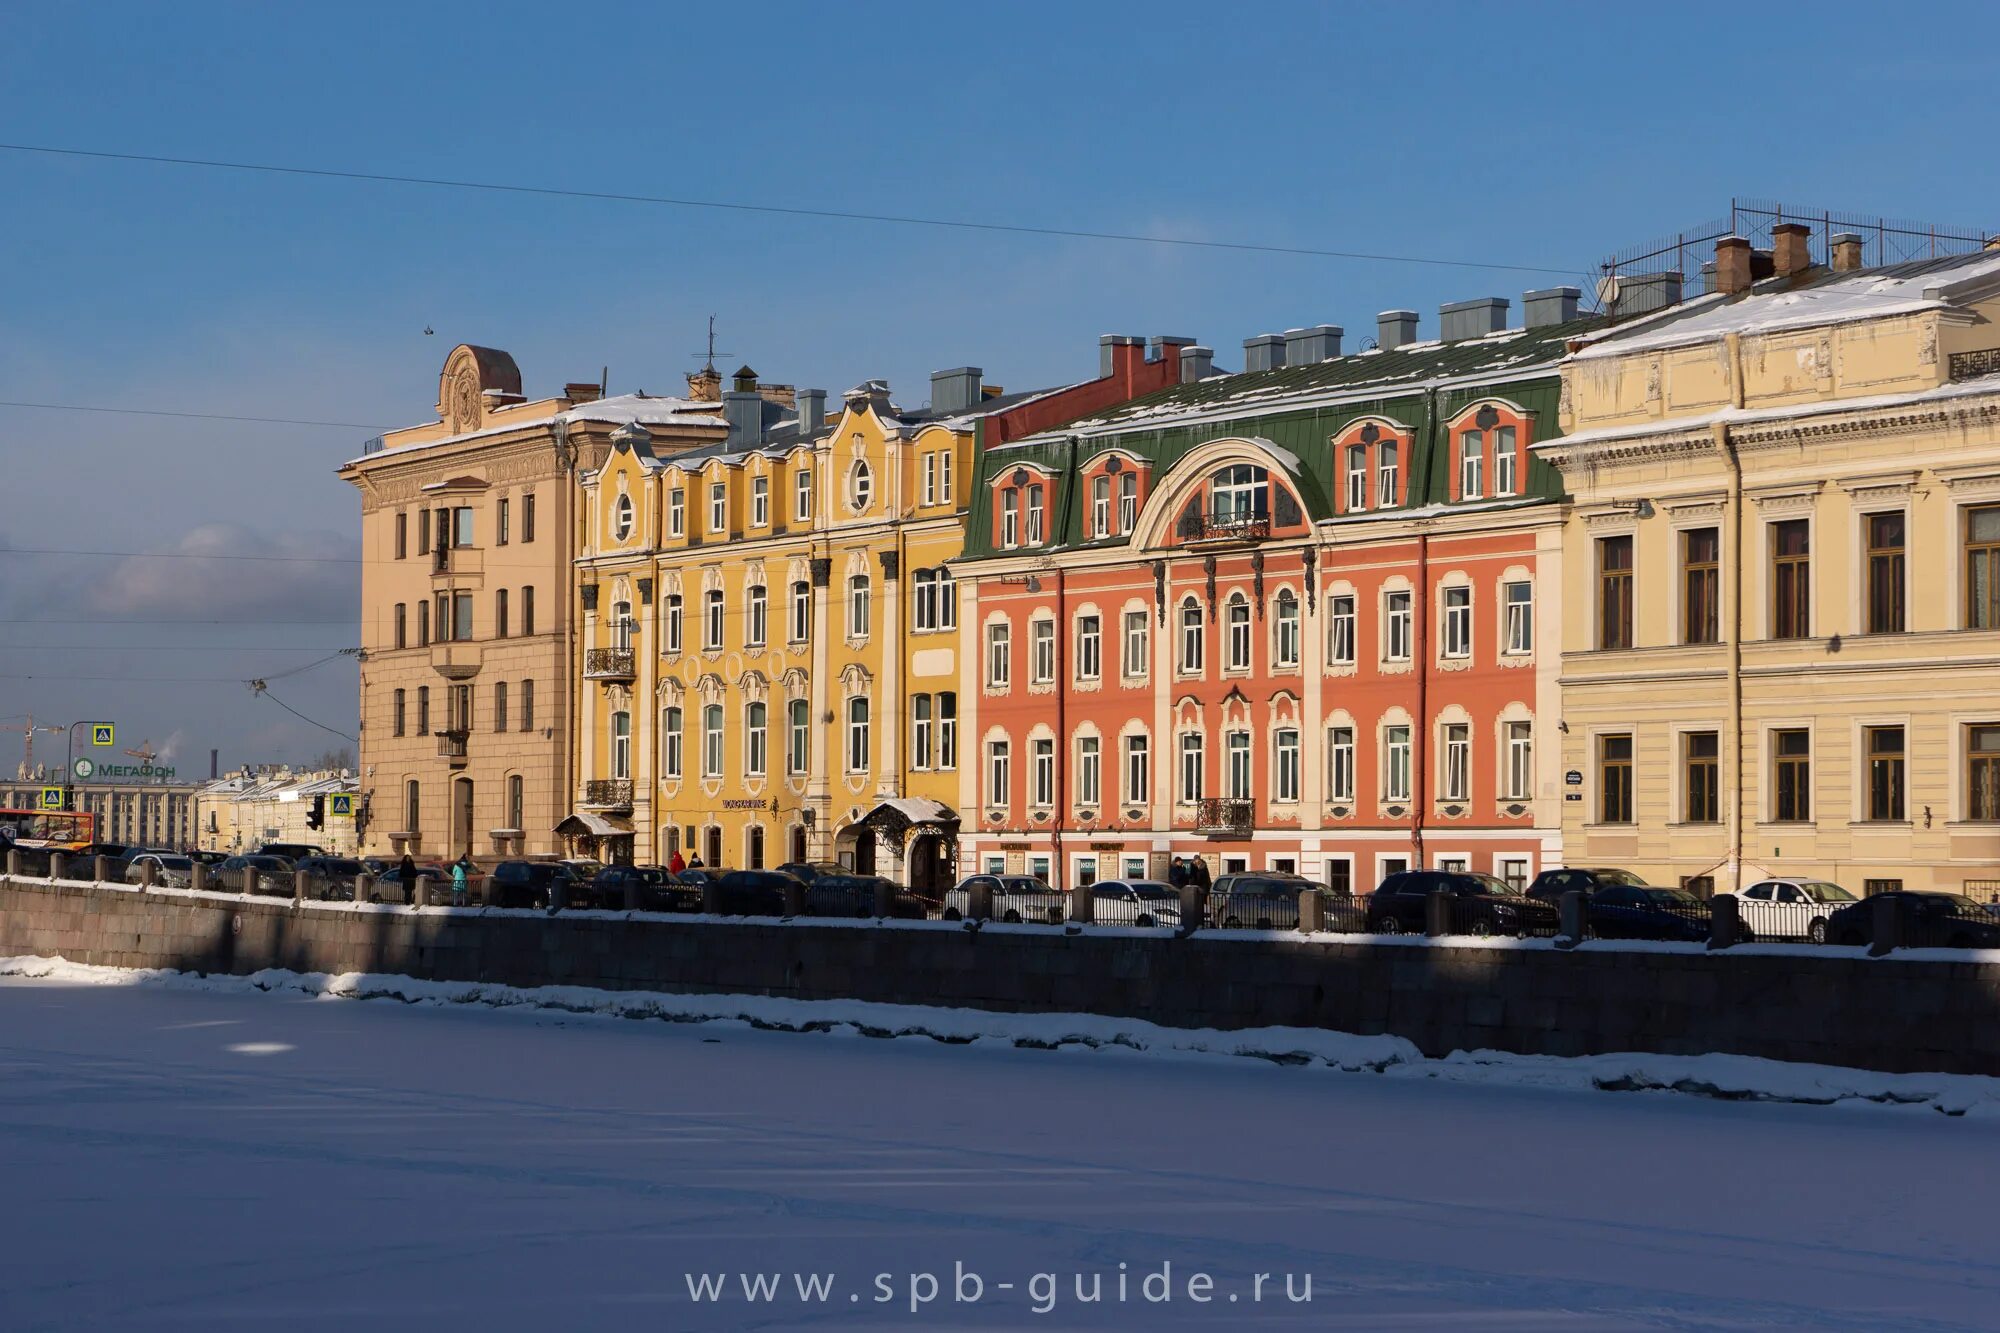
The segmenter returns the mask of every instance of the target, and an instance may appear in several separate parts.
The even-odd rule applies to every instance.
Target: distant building
[[[360,844],[355,816],[340,814],[337,796],[345,796],[349,811],[359,810],[359,793],[355,777],[346,771],[297,773],[283,767],[269,767],[209,782],[198,790],[195,803],[197,831],[195,845],[202,850],[230,853],[250,852],[268,841],[315,844],[336,855],[356,855]],[[320,828],[311,827],[316,811]]]
[[[94,814],[96,840],[177,850],[192,845],[196,830],[195,798],[200,785],[175,781],[173,768],[149,763],[142,765],[104,765],[72,783],[74,809]],[[44,788],[61,784],[60,772],[38,766],[35,772],[18,773],[15,780],[0,787],[0,809],[36,809]]]

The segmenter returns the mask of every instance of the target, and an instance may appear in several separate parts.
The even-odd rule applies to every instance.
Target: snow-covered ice
[[[0,981],[0,1155],[9,1202],[0,1266],[0,1327],[217,1325],[401,1328],[1372,1327],[1960,1328],[2000,1326],[2000,1269],[1987,1228],[2000,1121],[1980,1114],[1987,1080],[1895,1080],[1750,1062],[1701,1062],[1699,1084],[1769,1096],[1835,1089],[1851,1099],[1829,1106],[1606,1091],[1619,1061],[1657,1083],[1654,1057],[1545,1062],[1484,1055],[1425,1062],[1392,1039],[1300,1034],[1296,1063],[1275,1059],[1285,1040],[1228,1033],[1177,1037],[1131,1022],[870,1007],[847,1017],[736,997],[624,997],[267,974],[255,984],[19,962]],[[737,1274],[782,1274],[777,1300],[747,1303]],[[689,1274],[729,1275],[721,1302],[691,1302]],[[1172,1264],[1173,1300],[1146,1301],[1141,1280]],[[955,1264],[984,1284],[981,1303],[953,1300]],[[801,1301],[794,1276],[832,1275],[825,1300]],[[1285,1276],[1313,1274],[1311,1304],[1286,1299]],[[1049,1051],[1015,1045],[1067,1030],[1088,1037]],[[1210,1039],[1234,1039],[1275,1058],[1238,1059]],[[829,1026],[833,1035],[760,1030],[751,1023]],[[1078,1303],[1077,1275],[1101,1282],[1102,1302]],[[1919,1107],[1860,1101],[1899,1088]],[[1189,1298],[1193,1273],[1212,1279],[1206,1304]]]

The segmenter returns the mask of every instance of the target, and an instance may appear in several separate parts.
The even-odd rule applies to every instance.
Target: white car
[[[1092,885],[1093,916],[1096,923],[1171,927],[1178,928],[1181,922],[1179,892],[1163,882],[1144,880],[1099,880]]]
[[[1754,939],[1806,939],[1816,944],[1826,942],[1827,917],[1838,908],[1857,901],[1854,895],[1840,886],[1827,881],[1802,878],[1782,877],[1757,881],[1736,894],[1740,922],[1747,937]]]
[[[971,887],[980,883],[990,890],[993,919],[1004,922],[1060,923],[1066,918],[1066,904],[1063,896],[1041,880],[1032,876],[983,874],[969,877],[945,894],[943,916],[947,920],[959,920],[970,913]]]

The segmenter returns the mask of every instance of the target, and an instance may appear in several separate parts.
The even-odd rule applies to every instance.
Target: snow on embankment
[[[1186,1029],[1093,1014],[1007,1013],[970,1009],[744,995],[680,994],[557,986],[522,988],[490,983],[443,982],[372,973],[325,974],[266,969],[244,976],[208,976],[165,969],[119,969],[33,956],[0,959],[0,975],[84,985],[149,986],[226,992],[293,991],[323,999],[390,999],[429,1006],[474,1005],[495,1009],[725,1025],[773,1031],[887,1038],[912,1036],[949,1044],[987,1044],[1030,1049],[1126,1052],[1185,1057],[1253,1057],[1279,1064],[1473,1084],[1502,1084],[1572,1090],[1672,1092],[1720,1099],[1815,1104],[1870,1104],[1927,1108],[1944,1114],[2000,1118],[2000,1078],[1934,1073],[1895,1074],[1723,1054],[1689,1056],[1631,1053],[1560,1057],[1479,1050],[1431,1060],[1404,1038],[1286,1027],[1233,1030]]]

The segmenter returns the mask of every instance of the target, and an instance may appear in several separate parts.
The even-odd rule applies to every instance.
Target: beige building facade
[[[1901,887],[1986,890],[2000,875],[2000,252],[1985,252],[1862,271],[1858,238],[1830,237],[1817,261],[1806,228],[1781,226],[1768,256],[1731,237],[1717,247],[1718,291],[1576,345],[1564,367],[1563,434],[1536,447],[1560,469],[1573,503],[1564,538],[1562,706],[1565,858],[1570,865],[1625,865],[1658,881],[1726,892],[1773,873],[1826,877],[1858,893]]]
[[[297,843],[320,846],[330,855],[354,856],[360,850],[357,823],[351,812],[360,805],[353,773],[326,771],[297,773],[279,766],[208,782],[195,793],[195,833],[192,845],[200,850],[233,854],[251,852],[268,842]],[[311,827],[315,810],[321,827]],[[340,813],[344,804],[350,813]]]
[[[645,426],[661,453],[720,440],[725,432],[713,377],[694,385],[703,397],[603,396],[599,384],[569,384],[560,396],[528,399],[512,356],[497,350],[461,344],[448,355],[438,382],[437,421],[388,434],[339,471],[359,491],[362,525],[362,628],[359,845],[368,854],[436,856],[553,856],[563,849],[555,827],[569,813],[576,784],[574,728],[582,682],[576,672],[578,611],[573,562],[580,546],[577,475],[602,466],[614,431],[630,422]]]

